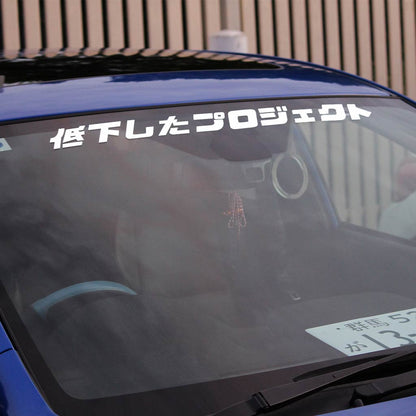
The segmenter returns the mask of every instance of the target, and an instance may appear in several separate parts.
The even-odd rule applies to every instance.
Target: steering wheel
[[[74,297],[88,293],[105,291],[123,293],[129,295],[137,295],[137,293],[122,284],[110,281],[90,281],[72,285],[56,291],[43,298],[36,301],[31,305],[37,314],[44,318],[46,318],[49,309],[55,305],[61,302]]]

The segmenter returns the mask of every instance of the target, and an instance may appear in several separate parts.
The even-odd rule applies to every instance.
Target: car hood
[[[412,396],[405,398],[389,401],[367,406],[355,408],[338,412],[330,413],[330,415],[339,416],[408,416],[412,416],[415,414],[416,402],[416,396]]]
[[[176,105],[199,102],[231,101],[253,99],[262,99],[282,97],[367,95],[378,96],[390,96],[388,92],[353,77],[327,70],[313,70],[299,66],[294,68],[286,68],[279,70],[243,70],[199,71],[119,75],[85,78],[7,86],[0,90],[0,122],[23,119],[117,110],[165,105]]]

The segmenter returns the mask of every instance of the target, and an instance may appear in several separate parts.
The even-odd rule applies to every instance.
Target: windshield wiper
[[[321,390],[351,376],[356,375],[366,370],[373,368],[416,354],[416,351],[407,351],[392,354],[379,358],[375,358],[360,364],[333,372],[322,374],[298,381],[286,384],[276,386],[254,393],[250,399],[245,401],[236,403],[208,416],[252,416],[260,413],[265,413],[285,404],[290,401]]]

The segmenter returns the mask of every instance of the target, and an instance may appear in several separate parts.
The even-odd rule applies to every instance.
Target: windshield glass
[[[195,397],[186,407],[187,414],[205,415],[241,399],[270,382],[279,383],[275,370],[408,345],[415,343],[416,289],[414,282],[416,223],[416,110],[398,99],[361,97],[278,100],[197,105],[70,117],[0,127],[1,273],[3,316],[26,361],[53,406],[63,414],[74,408],[81,414],[114,414],[115,402],[124,396],[124,414],[137,414],[141,405],[158,400],[154,415],[183,414],[183,397]]]

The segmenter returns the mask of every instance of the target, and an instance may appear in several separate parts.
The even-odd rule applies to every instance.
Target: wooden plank
[[[340,34],[339,19],[338,2],[331,0],[325,0],[325,11],[326,33],[326,40],[325,44],[326,52],[326,64],[331,67],[339,69],[341,68],[341,57],[340,50],[341,52],[340,41]]]
[[[102,0],[88,0],[86,3],[86,11],[87,33],[87,48],[83,51],[87,55],[92,55],[97,54],[100,50],[104,48],[104,32],[103,19]]]
[[[391,141],[386,139],[382,136],[378,136],[378,142],[377,157],[379,168],[379,187],[380,191],[379,210],[379,217],[382,212],[392,203],[392,198],[393,178],[390,171],[392,153],[391,150]]]
[[[309,147],[309,151],[313,154],[314,144],[315,138],[314,133],[314,129],[311,123],[305,123],[299,127],[302,132],[305,139]]]
[[[311,62],[324,65],[325,63],[324,38],[323,29],[323,11],[321,5],[321,0],[309,0],[308,18],[309,24],[310,53]]]
[[[163,13],[163,9],[162,0],[152,0],[147,2],[147,14],[148,32],[149,48],[159,49],[163,49],[165,47],[164,42],[164,32]]]
[[[256,21],[255,4],[255,0],[241,0],[241,5],[242,11],[241,9],[242,21],[242,30],[246,35],[248,39],[248,53],[257,53],[257,38]]]
[[[184,47],[183,21],[182,16],[182,9],[181,0],[170,0],[166,3],[167,23],[168,44],[167,46],[172,49],[183,49]]]
[[[186,23],[188,35],[188,43],[187,45],[189,49],[203,49],[203,34],[202,11],[202,6],[200,0],[186,0],[186,17],[187,21]]]
[[[214,61],[218,61],[229,60],[227,59],[233,56],[233,55],[225,53],[220,54],[216,55],[211,59]]]
[[[348,133],[346,149],[347,157],[347,177],[349,197],[349,213],[348,218],[351,223],[357,225],[363,225],[363,203],[362,196],[363,198],[362,185],[360,175],[360,170],[361,146],[360,148],[361,140],[357,125],[348,125]]]
[[[241,30],[241,12],[240,7],[239,0],[229,0],[221,2],[222,24],[222,29],[235,30]]]
[[[179,54],[177,49],[166,49],[164,50],[159,52],[158,55],[159,56],[167,57]]]
[[[217,55],[216,52],[206,51],[197,52],[193,51],[189,51],[190,53],[190,54],[183,52],[180,53],[179,56],[184,57],[194,56],[195,58],[202,59],[211,59]]]
[[[376,192],[378,176],[376,174],[375,143],[374,138],[374,134],[361,128],[359,132],[359,136],[362,142],[363,153],[361,166],[363,182],[364,210],[364,217],[365,219],[364,226],[371,229],[377,229],[378,221],[377,196]]]
[[[395,177],[398,171],[399,167],[405,158],[406,156],[406,152],[404,148],[402,146],[392,142],[391,151],[393,163],[392,162],[394,177]]]
[[[140,52],[141,55],[146,57],[150,56],[154,56],[158,54],[160,52],[160,48],[153,49],[147,48]]]
[[[260,45],[259,52],[263,54],[271,55],[275,55],[274,39],[273,26],[273,11],[272,4],[271,0],[257,0],[258,16],[258,25],[257,29],[259,34],[259,41]]]
[[[389,42],[389,59],[390,81],[390,86],[395,90],[402,93],[404,92],[403,73],[402,39],[400,2],[396,0],[388,0],[387,3],[388,12]],[[416,18],[415,14],[413,17]]]
[[[346,182],[345,174],[344,139],[342,132],[342,126],[338,124],[337,125],[326,123],[327,134],[330,141],[330,152],[329,156],[332,182],[332,192],[333,202],[337,210],[339,216],[342,221],[346,221],[348,216],[346,194],[345,184]]]
[[[416,100],[416,17],[415,19],[416,13],[415,0],[403,0],[403,21],[404,23],[403,28],[404,48],[405,66],[406,88],[406,94],[410,97]]]
[[[292,9],[294,12],[292,18],[293,29],[294,45],[294,58],[300,60],[307,61],[309,57],[308,50],[308,44],[307,21],[307,15],[306,4],[305,0],[292,0]]]
[[[107,22],[108,44],[108,52],[112,53],[121,49],[125,47],[124,36],[123,8],[122,0],[112,0],[107,2]]]
[[[6,58],[13,58],[17,56],[21,46],[20,42],[19,25],[18,4],[18,0],[2,0],[1,4],[2,10],[2,22],[1,20],[3,43],[3,53]]]
[[[372,52],[371,33],[370,10],[370,5],[369,0],[361,0],[356,2],[357,22],[358,50],[358,71],[360,75],[366,78],[373,79],[372,62]]]
[[[386,13],[384,0],[373,0],[372,7],[373,36],[374,40],[373,44],[375,71],[375,81],[383,85],[388,86],[388,73],[387,50],[386,18]]]
[[[395,186],[399,167],[407,156],[404,148],[396,143],[391,141],[390,151],[391,165],[391,173],[392,181],[394,185],[392,186]],[[396,189],[393,190],[396,191]]]
[[[356,55],[357,51],[356,46],[356,40],[355,23],[354,0],[344,0],[340,3],[341,11],[340,9],[341,14],[342,30],[341,36],[342,40],[342,69],[348,72],[355,74],[357,73],[357,60]]]
[[[126,3],[127,14],[128,34],[128,47],[131,49],[140,49],[145,47],[144,28],[143,4],[142,0],[127,0]]]
[[[201,54],[196,51],[186,50],[184,50],[177,54],[178,57],[187,57],[198,56],[198,58]],[[207,55],[211,56],[215,55],[212,53],[208,53],[207,51]]]
[[[203,5],[204,6],[203,10],[205,22],[204,44],[204,48],[208,49],[210,42],[210,36],[211,36],[217,33],[221,30],[221,15],[220,0],[210,0],[204,2]]]
[[[276,32],[276,45],[277,55],[281,57],[288,58],[292,58],[291,37],[291,22],[289,0],[275,0],[275,10]]]
[[[40,18],[40,8],[38,0],[23,0],[23,10],[24,30],[25,46],[24,55],[27,57],[33,57],[37,55],[42,47],[41,31]]]
[[[329,155],[328,136],[326,127],[326,123],[320,123],[322,124],[314,123],[314,129],[313,142],[314,158],[318,166],[329,191],[331,189],[330,178]]]
[[[83,34],[82,13],[81,0],[71,0],[65,2],[66,20],[67,24],[66,27],[67,43],[67,47],[65,51],[65,55],[70,56],[78,54],[84,45]]]
[[[61,5],[60,0],[44,0],[45,20],[46,43],[45,54],[47,56],[53,56],[57,54],[63,47],[62,25],[61,10]]]

